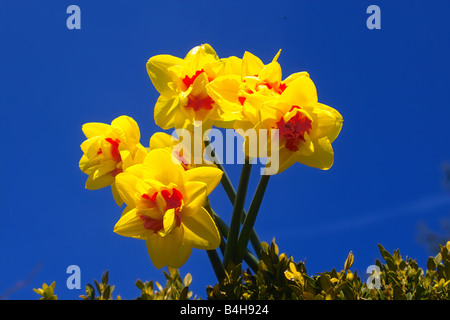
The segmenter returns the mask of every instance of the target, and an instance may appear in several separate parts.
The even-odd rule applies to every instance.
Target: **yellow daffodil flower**
[[[334,161],[334,152],[331,144],[337,137],[342,127],[343,119],[339,112],[330,107],[318,102],[316,87],[308,75],[304,74],[296,77],[280,95],[279,99],[272,99],[265,96],[257,95],[249,96],[247,100],[247,107],[255,117],[248,117],[246,121],[241,121],[240,126],[246,128],[252,128],[256,130],[265,129],[269,135],[270,129],[278,129],[278,134],[268,138],[268,141],[277,139],[279,156],[278,174],[296,162],[321,169],[326,170],[330,168]],[[270,141],[267,148],[271,152],[278,152],[272,148]],[[244,152],[249,147],[244,146]]]
[[[178,268],[186,262],[193,248],[209,250],[216,249],[220,243],[220,236],[214,221],[204,207],[208,195],[220,182],[222,175],[222,171],[216,168],[208,167],[201,167],[185,170],[173,156],[169,150],[160,148],[149,151],[142,165],[132,166],[116,177],[116,183],[119,194],[127,205],[122,216],[115,226],[114,231],[120,235],[146,240],[147,247],[150,258],[156,268],[167,266]]]
[[[86,182],[86,189],[94,190],[106,187],[111,186],[114,198],[119,206],[124,203],[118,194],[115,185],[115,180],[116,176],[129,166],[143,162],[147,151],[140,143],[140,133],[138,125],[131,117],[125,116],[120,116],[112,121],[110,125],[102,123],[87,123],[82,126],[82,130],[87,139],[81,144],[81,148],[84,154],[79,162],[80,169],[89,176]]]
[[[195,121],[201,121],[205,130],[213,125],[232,128],[233,119],[230,114],[224,112],[220,107],[208,94],[205,86],[223,72],[224,61],[220,60],[212,47],[208,43],[194,47],[183,59],[170,55],[164,54],[151,57],[146,64],[148,74],[155,88],[160,94],[154,109],[154,118],[157,125],[164,129],[177,128],[191,129]]]
[[[178,160],[185,170],[188,170],[196,167],[205,166],[211,166],[216,167],[216,165],[209,160],[205,159],[204,156],[205,146],[202,140],[191,132],[185,131],[186,135],[182,137],[181,141],[175,137],[163,132],[155,132],[150,139],[149,148],[150,150],[159,149],[165,149],[170,151],[174,157]],[[195,141],[195,139],[199,139],[201,141]],[[197,147],[198,152],[195,151]]]
[[[249,118],[252,120],[256,117],[254,108],[248,107],[246,102],[249,97],[259,97],[262,99],[278,99],[290,83],[300,76],[307,74],[306,72],[301,72],[293,74],[284,80],[282,80],[282,72],[281,67],[277,60],[281,52],[280,49],[271,62],[266,65],[258,57],[251,53],[246,51],[241,59],[234,57],[229,57],[225,63],[223,74],[207,84],[207,92],[223,109],[235,114],[235,118],[245,120]],[[240,128],[241,122],[235,122],[234,128]],[[239,110],[239,116],[236,116],[236,110]]]

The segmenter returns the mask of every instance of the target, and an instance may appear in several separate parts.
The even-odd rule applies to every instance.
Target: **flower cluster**
[[[146,64],[148,75],[159,95],[154,108],[154,121],[164,130],[172,129],[193,132],[201,125],[202,138],[200,142],[200,152],[193,152],[198,141],[194,139],[179,139],[163,132],[155,132],[146,147],[140,143],[140,130],[135,120],[127,116],[120,116],[110,123],[85,123],[82,128],[87,139],[80,145],[83,155],[79,163],[80,170],[88,175],[85,188],[93,190],[110,186],[116,203],[125,207],[114,229],[117,234],[146,241],[149,256],[155,267],[160,268],[167,266],[178,268],[186,262],[193,248],[215,250],[226,238],[230,247],[236,247],[238,233],[232,219],[229,232],[220,232],[215,223],[223,222],[210,207],[208,196],[220,182],[224,183],[234,207],[233,214],[240,218],[243,208],[244,187],[236,193],[226,183],[223,167],[204,160],[204,151],[207,145],[203,139],[203,132],[214,127],[234,130],[244,137],[243,150],[246,158],[260,158],[269,153],[279,155],[275,173],[280,173],[296,162],[325,170],[333,166],[334,154],[331,144],[336,138],[341,130],[343,118],[335,109],[318,102],[316,88],[308,73],[299,72],[282,79],[281,65],[277,62],[280,50],[268,65],[249,52],[245,52],[242,58],[234,57],[220,58],[210,45],[204,44],[191,49],[184,58],[164,54],[151,57]],[[242,238],[243,248],[232,250],[231,261],[236,253],[244,255],[249,235]],[[249,131],[256,132],[256,141],[249,138]],[[252,230],[252,225],[242,230]],[[253,209],[251,217],[257,217]],[[257,198],[261,201],[262,193]]]

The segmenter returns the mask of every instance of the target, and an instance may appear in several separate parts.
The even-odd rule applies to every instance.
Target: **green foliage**
[[[188,273],[182,280],[178,270],[178,269],[168,267],[169,273],[163,271],[164,275],[166,279],[166,283],[163,288],[158,282],[154,282],[159,291],[154,290],[154,286],[153,281],[145,282],[140,281],[142,280],[137,280],[136,285],[139,290],[141,290],[141,294],[136,300],[186,300],[191,299],[193,293],[189,291],[189,287],[192,281],[192,276]]]
[[[54,294],[55,282],[54,280],[49,287],[46,283],[43,283],[43,284],[42,288],[35,288],[32,290],[41,296],[42,297],[38,300],[57,300],[57,296]]]
[[[226,276],[221,282],[206,288],[208,299],[235,300],[450,300],[450,240],[445,247],[441,245],[438,254],[429,258],[425,270],[420,268],[415,260],[407,257],[403,259],[398,249],[391,254],[383,246],[378,245],[383,262],[377,259],[373,271],[366,280],[361,280],[356,270],[350,271],[354,261],[354,254],[350,252],[340,271],[334,269],[309,276],[304,262],[296,262],[284,253],[280,254],[278,247],[273,240],[270,245],[262,242],[263,249],[256,273],[252,273],[249,269],[244,271],[241,264],[236,265],[230,264],[226,271]],[[193,277],[188,273],[182,280],[178,269],[168,268],[168,273],[163,271],[166,280],[165,287],[161,286],[158,282],[136,280],[136,287],[141,291],[136,300],[176,300],[197,299],[189,289]],[[108,284],[108,270],[103,274],[101,283],[94,280],[95,287],[89,283],[86,287],[86,294],[79,297],[85,300],[112,300],[114,287]],[[58,296],[54,295],[55,281],[49,286],[44,283],[42,288],[32,290],[41,296],[40,300],[56,300]],[[122,299],[117,295],[117,300]]]
[[[252,274],[250,270],[243,272],[240,265],[228,268],[226,278],[220,283],[207,288],[208,299],[278,300],[424,300],[449,300],[450,284],[450,257],[449,252],[450,242],[445,246],[440,246],[440,252],[435,256],[428,259],[427,268],[425,272],[418,266],[415,260],[409,259],[403,260],[398,249],[392,255],[379,244],[379,249],[384,262],[377,261],[373,272],[364,283],[355,271],[350,270],[354,260],[354,255],[350,252],[341,271],[334,269],[317,274],[313,276],[308,275],[304,262],[295,262],[284,254],[279,254],[279,249],[273,241],[270,245],[263,243],[263,250],[256,274]]]
[[[95,288],[92,284],[87,284],[86,289],[86,295],[80,295],[80,298],[87,300],[113,300],[112,294],[115,287],[108,284],[109,278],[109,272],[107,271],[102,274],[102,280],[100,283],[94,279]],[[122,299],[118,295],[117,300]],[[97,295],[95,289],[97,289]]]

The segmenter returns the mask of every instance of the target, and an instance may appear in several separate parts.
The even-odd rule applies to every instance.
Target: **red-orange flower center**
[[[191,95],[189,95],[187,105],[184,107],[189,108],[193,108],[195,112],[201,109],[207,110],[211,110],[213,107],[214,101],[211,97],[207,96],[204,98],[198,98]]]
[[[180,191],[175,188],[172,188],[172,193],[169,192],[169,190],[162,190],[160,193],[166,203],[166,211],[170,209],[175,209],[175,213],[176,225],[180,227],[181,221],[181,209],[182,201],[183,197]],[[163,229],[163,219],[156,219],[149,217],[145,215],[141,215],[140,218],[143,220],[145,229],[151,230],[155,233]],[[156,198],[159,192],[155,192],[152,196],[145,194],[141,195],[141,198],[148,201],[149,207],[153,207],[157,205]]]
[[[199,75],[205,72],[202,68],[201,70],[197,70],[195,74],[194,75],[190,77],[187,75],[182,79],[181,79],[184,84],[185,84],[186,88],[188,88],[192,85]],[[212,81],[213,80],[209,77],[208,76],[208,81]]]
[[[294,152],[298,150],[300,142],[303,141],[305,142],[304,134],[307,133],[309,134],[312,127],[312,121],[307,117],[303,115],[299,112],[292,117],[285,123],[283,116],[276,124],[279,131],[280,140],[284,139],[286,148],[291,151]],[[291,111],[294,109],[301,108],[298,106],[292,106]]]
[[[106,141],[111,144],[111,155],[114,161],[118,163],[122,161],[121,156],[119,150],[119,145],[121,142],[119,139],[105,138],[105,142]],[[116,168],[109,173],[114,177],[120,173],[123,172],[122,168]],[[99,148],[97,152],[97,156],[104,154],[102,148]]]
[[[253,90],[247,87],[241,90],[244,90],[242,91],[248,94],[252,94],[261,90],[261,88],[265,87],[270,90],[278,94],[282,94],[287,87],[288,86],[284,83],[280,83],[279,86],[276,82],[275,84],[267,82],[261,82]],[[241,105],[244,105],[246,98],[245,96],[238,96],[238,100]],[[259,75],[255,75],[256,78]],[[243,81],[246,82],[245,78]]]
[[[119,145],[121,141],[118,139],[117,138],[113,140],[112,138],[106,138],[105,140],[111,144],[111,155],[115,161],[120,162],[121,160],[121,156],[119,150]]]

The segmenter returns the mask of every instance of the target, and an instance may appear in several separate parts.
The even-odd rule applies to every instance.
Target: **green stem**
[[[221,183],[231,203],[235,203],[236,196],[236,192],[232,184],[230,179],[220,161],[215,154],[214,150],[211,150],[211,155],[214,159],[217,166],[223,173],[222,180],[221,178]],[[260,253],[263,249],[259,238],[254,229],[252,229],[250,235],[250,241],[253,247],[258,258],[260,259]],[[244,223],[247,213],[244,208],[241,218],[241,223]],[[205,146],[207,146],[211,143],[207,140],[204,140]]]
[[[212,210],[212,213],[216,224],[222,237],[220,247],[222,254],[224,254],[226,245],[225,240],[228,236],[229,231],[229,227],[226,224],[220,217],[217,213]],[[244,260],[252,270],[256,273],[258,269],[259,260],[247,249],[246,249],[244,253],[244,257],[243,258]]]
[[[244,207],[245,200],[250,176],[251,169],[251,165],[250,161],[247,157],[244,164],[243,164],[237,192],[232,214],[228,236],[227,243],[223,259],[223,264],[226,269],[229,262],[236,259],[236,255],[237,243],[241,221],[241,217]]]
[[[219,256],[216,250],[207,250],[207,254],[211,263],[212,266],[217,279],[220,284],[226,276],[225,271],[222,264]]]
[[[248,242],[250,238],[251,234],[264,194],[269,181],[270,175],[262,175],[257,187],[256,191],[251,203],[248,213],[246,217],[240,234],[238,240],[236,256],[236,262],[239,263],[243,258]]]
[[[207,254],[209,258],[210,262],[212,266],[217,279],[220,284],[226,276],[225,270],[223,266],[220,258],[216,250],[207,250]],[[215,219],[215,214],[210,205],[210,204],[208,197],[204,206],[205,208],[208,212],[212,219]],[[223,245],[222,236],[220,246],[222,246]]]

